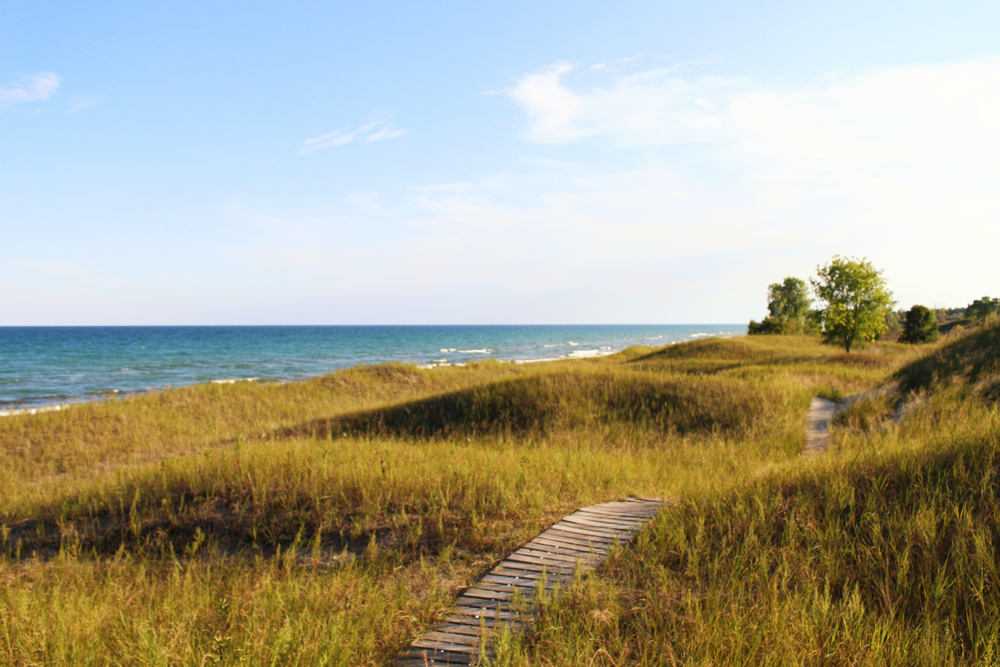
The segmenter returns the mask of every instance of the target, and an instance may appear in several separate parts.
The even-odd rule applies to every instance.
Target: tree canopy
[[[886,317],[893,307],[892,294],[888,289],[881,271],[877,270],[866,260],[847,259],[835,256],[828,265],[817,267],[817,278],[810,280],[816,296],[827,305],[820,310],[823,326],[823,342],[841,344],[848,354],[855,345],[874,339],[886,330]]]
[[[752,319],[748,327],[748,335],[771,334],[801,334],[809,328],[808,318],[811,312],[810,307],[811,301],[805,281],[794,277],[786,277],[783,282],[768,285],[768,315],[759,324]]]
[[[934,342],[939,338],[938,320],[934,311],[922,305],[914,305],[906,314],[904,319],[903,330],[899,338],[899,342],[914,344]]]
[[[997,314],[1000,309],[1000,299],[996,299],[985,296],[976,300],[966,308],[966,315],[979,321],[983,321],[989,317]]]
[[[786,277],[782,283],[771,284],[768,289],[768,309],[771,317],[789,319],[804,319],[809,312],[811,301],[806,282],[794,277]]]

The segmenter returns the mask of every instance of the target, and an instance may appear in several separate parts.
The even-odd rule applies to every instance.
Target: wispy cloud
[[[60,89],[60,78],[57,74],[49,72],[42,72],[31,76],[24,77],[20,82],[6,86],[0,86],[0,107],[9,107],[14,105],[39,101],[43,101],[53,96]]]
[[[390,123],[382,127],[378,130],[365,138],[365,142],[372,142],[395,138],[407,135],[409,133],[409,129],[396,128],[395,125]]]
[[[593,88],[585,92],[576,92],[565,85],[561,78],[575,69],[572,65],[560,61],[541,72],[524,75],[508,93],[529,117],[529,137],[541,143],[564,143],[592,136],[607,136],[624,145],[649,145],[686,143],[714,138],[721,128],[723,120],[716,99],[734,89],[733,81],[721,77],[709,76],[689,80],[679,76],[677,72],[691,64],[685,64],[651,70],[617,78],[612,87]]]
[[[396,127],[394,123],[382,120],[367,123],[352,131],[337,131],[308,139],[303,142],[303,147],[298,151],[298,155],[304,155],[321,149],[348,144],[357,140],[362,140],[367,143],[400,137],[408,134],[410,130]]]
[[[102,96],[100,95],[73,95],[70,99],[70,104],[67,110],[67,113],[75,113],[95,106],[100,103]]]

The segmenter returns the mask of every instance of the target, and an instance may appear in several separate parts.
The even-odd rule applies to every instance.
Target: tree
[[[892,293],[888,290],[881,271],[876,270],[867,260],[844,259],[836,255],[828,265],[817,267],[818,278],[810,280],[816,296],[827,305],[821,309],[824,342],[842,344],[848,354],[855,344],[874,339],[886,330],[886,316],[893,309]]]
[[[992,316],[996,315],[1000,307],[1000,299],[996,299],[985,296],[976,300],[966,308],[966,315],[981,322]]]
[[[938,320],[934,311],[922,305],[914,305],[905,315],[902,333],[899,338],[899,342],[914,344],[935,342],[939,337]]]
[[[810,299],[805,281],[792,277],[786,277],[783,282],[768,285],[768,306],[769,314],[759,324],[752,319],[748,327],[748,335],[775,334],[800,334],[808,329],[807,317],[810,312]]]
[[[771,317],[793,320],[804,320],[809,310],[811,302],[805,280],[787,276],[782,283],[771,284],[768,289],[768,309]]]
[[[767,316],[759,323],[752,319],[748,326],[748,335],[765,335],[772,334],[781,335],[790,333],[788,329],[788,322],[784,319]]]
[[[886,327],[885,333],[889,335],[901,334],[902,330],[902,324],[906,316],[907,311],[903,309],[896,311],[891,311],[887,314],[885,319]]]

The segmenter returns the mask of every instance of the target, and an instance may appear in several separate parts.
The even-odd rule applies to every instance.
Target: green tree
[[[885,319],[886,325],[886,329],[885,333],[889,335],[901,334],[902,330],[902,324],[905,319],[907,311],[903,309],[896,311],[891,311],[887,314]]]
[[[786,277],[782,283],[771,284],[768,289],[768,309],[771,317],[793,320],[804,320],[809,310],[811,302],[808,291],[806,282],[800,279],[792,277]]]
[[[899,338],[899,342],[914,344],[935,342],[939,337],[938,320],[934,311],[922,305],[915,305],[905,314],[902,333]]]
[[[809,328],[810,299],[805,280],[787,276],[783,282],[768,285],[768,315],[759,324],[752,319],[748,327],[748,335],[775,334],[801,334]]]
[[[966,315],[981,322],[992,316],[996,315],[1000,307],[1000,299],[996,299],[985,296],[976,300],[966,308]]]
[[[824,342],[843,345],[847,353],[857,344],[874,339],[887,329],[886,318],[894,303],[881,272],[877,270],[866,260],[847,259],[835,256],[828,265],[817,267],[818,277],[810,281],[817,297],[826,304],[821,310]]]

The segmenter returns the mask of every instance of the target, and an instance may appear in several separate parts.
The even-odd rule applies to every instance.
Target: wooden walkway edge
[[[814,396],[806,417],[806,443],[803,454],[808,455],[822,454],[826,451],[830,443],[830,423],[837,410],[837,402]]]
[[[443,621],[430,628],[393,662],[400,667],[427,667],[439,665],[476,665],[484,651],[488,654],[491,638],[506,627],[515,633],[533,621],[532,603],[541,591],[550,593],[602,564],[613,546],[627,544],[661,509],[663,501],[654,499],[630,499],[625,501],[604,503],[580,509],[567,516],[511,554],[459,597]]]

